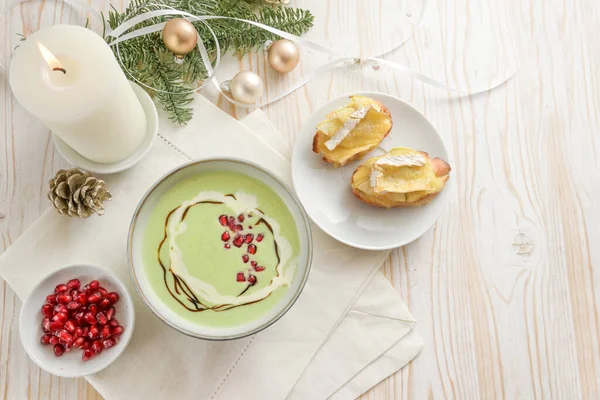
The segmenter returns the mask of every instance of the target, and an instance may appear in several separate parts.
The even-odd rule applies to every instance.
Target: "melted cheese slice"
[[[334,150],[348,135],[358,124],[358,123],[364,119],[367,113],[371,107],[371,105],[367,105],[362,107],[355,111],[350,114],[348,119],[344,123],[344,125],[340,128],[338,130],[333,137],[326,142],[325,145],[329,150]]]
[[[322,122],[317,126],[317,130],[324,134],[327,140],[324,144],[324,150],[330,154],[330,158],[342,160],[364,150],[367,150],[376,146],[391,127],[391,120],[374,100],[363,96],[351,96],[351,103],[334,111]]]
[[[405,193],[422,192],[435,193],[439,191],[443,188],[443,181],[436,177],[427,158],[416,150],[404,148],[392,149],[389,154],[379,158],[373,163],[369,180],[369,184],[374,192],[379,194],[394,193]]]

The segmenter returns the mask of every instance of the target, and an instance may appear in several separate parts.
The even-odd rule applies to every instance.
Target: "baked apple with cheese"
[[[356,169],[351,179],[351,185],[354,195],[363,202],[376,206],[385,208],[400,207],[411,207],[423,205],[429,202],[442,191],[449,176],[451,168],[447,162],[439,158],[430,158],[428,153],[407,148],[395,148],[385,155],[369,159]]]
[[[313,141],[313,151],[321,155],[324,161],[332,164],[336,167],[340,167],[352,161],[361,157],[379,145],[391,130],[393,124],[390,112],[383,104],[371,98],[356,95],[350,97],[350,103],[333,111],[326,116],[325,120],[318,124]]]

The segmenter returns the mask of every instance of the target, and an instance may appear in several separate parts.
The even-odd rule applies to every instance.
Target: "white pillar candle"
[[[10,64],[9,79],[13,93],[20,104],[81,155],[95,162],[108,163],[120,161],[131,155],[141,144],[146,131],[146,118],[142,107],[110,48],[101,37],[89,29],[72,25],[56,25],[34,32],[15,51]]]

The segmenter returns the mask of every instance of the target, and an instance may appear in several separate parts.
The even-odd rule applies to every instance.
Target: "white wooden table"
[[[457,87],[474,90],[502,79],[519,62],[516,77],[493,91],[471,97],[457,97],[382,68],[376,71],[369,66],[351,66],[320,76],[304,88],[263,110],[292,143],[305,117],[330,98],[360,90],[379,91],[402,97],[423,112],[438,128],[450,151],[453,171],[448,190],[453,190],[452,201],[435,227],[417,242],[392,252],[383,270],[417,319],[426,348],[414,362],[364,395],[363,399],[440,398],[576,399],[600,397],[600,202],[595,198],[600,195],[600,2],[593,0],[551,0],[522,2],[517,0],[459,1],[431,0],[423,21],[408,44],[394,53],[392,59]],[[59,168],[69,167],[54,149],[47,130],[22,109],[9,92],[7,74],[0,75],[0,221],[1,249],[7,248],[49,205],[45,197],[48,181]],[[312,9],[317,22],[309,37],[352,54],[375,55],[390,49],[412,30],[407,20],[417,21],[419,1],[363,0],[298,1],[294,4]],[[4,399],[97,399],[101,397],[83,380],[60,379],[46,374],[29,361],[19,341],[17,326],[20,301],[4,281],[0,287],[0,396]],[[15,9],[1,24],[0,60],[5,61],[18,40],[14,33],[33,31],[60,18],[69,22],[68,9],[56,2],[33,0],[34,4]],[[241,68],[252,68],[267,79],[267,99],[313,71],[325,58],[304,53],[301,66],[290,75],[279,77],[265,66],[263,54],[253,54],[238,61],[230,59],[220,78],[225,78]],[[246,114],[209,91],[205,94],[236,117]],[[94,0],[90,4],[106,10],[105,2]]]

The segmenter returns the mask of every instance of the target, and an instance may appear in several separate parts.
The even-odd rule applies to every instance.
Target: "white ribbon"
[[[411,35],[393,48],[378,56],[358,58],[341,53],[335,50],[306,39],[255,21],[223,16],[198,16],[161,4],[147,4],[142,7],[155,7],[159,9],[142,13],[127,20],[107,35],[113,39],[109,44],[116,47],[117,58],[129,76],[139,84],[156,92],[169,93],[149,86],[140,81],[129,71],[125,68],[120,55],[119,44],[125,41],[162,30],[166,22],[159,23],[127,32],[138,24],[156,17],[171,16],[177,16],[186,18],[191,22],[202,22],[207,28],[215,42],[215,62],[211,63],[209,54],[199,35],[197,47],[208,74],[207,78],[203,84],[183,93],[192,93],[205,86],[207,82],[212,82],[220,93],[230,102],[240,107],[253,107],[257,106],[240,103],[232,99],[223,92],[215,76],[220,64],[220,48],[216,35],[206,21],[222,19],[241,22],[252,25],[291,41],[301,46],[329,55],[333,59],[317,69],[306,78],[295,84],[289,89],[267,102],[258,106],[261,107],[275,102],[287,96],[305,85],[320,74],[331,71],[340,65],[345,63],[360,64],[368,62],[386,66],[396,71],[404,73],[431,86],[461,95],[472,95],[491,90],[501,85],[514,76],[515,71],[492,85],[475,91],[467,91],[452,87],[403,65],[386,60],[382,57],[398,49],[408,42],[414,32],[420,25],[429,4],[429,0],[425,0],[418,23],[414,26]],[[79,6],[102,21],[102,15],[80,0],[62,0],[68,4]],[[9,7],[10,8],[29,0],[18,0]],[[1,67],[7,68],[0,63]]]

